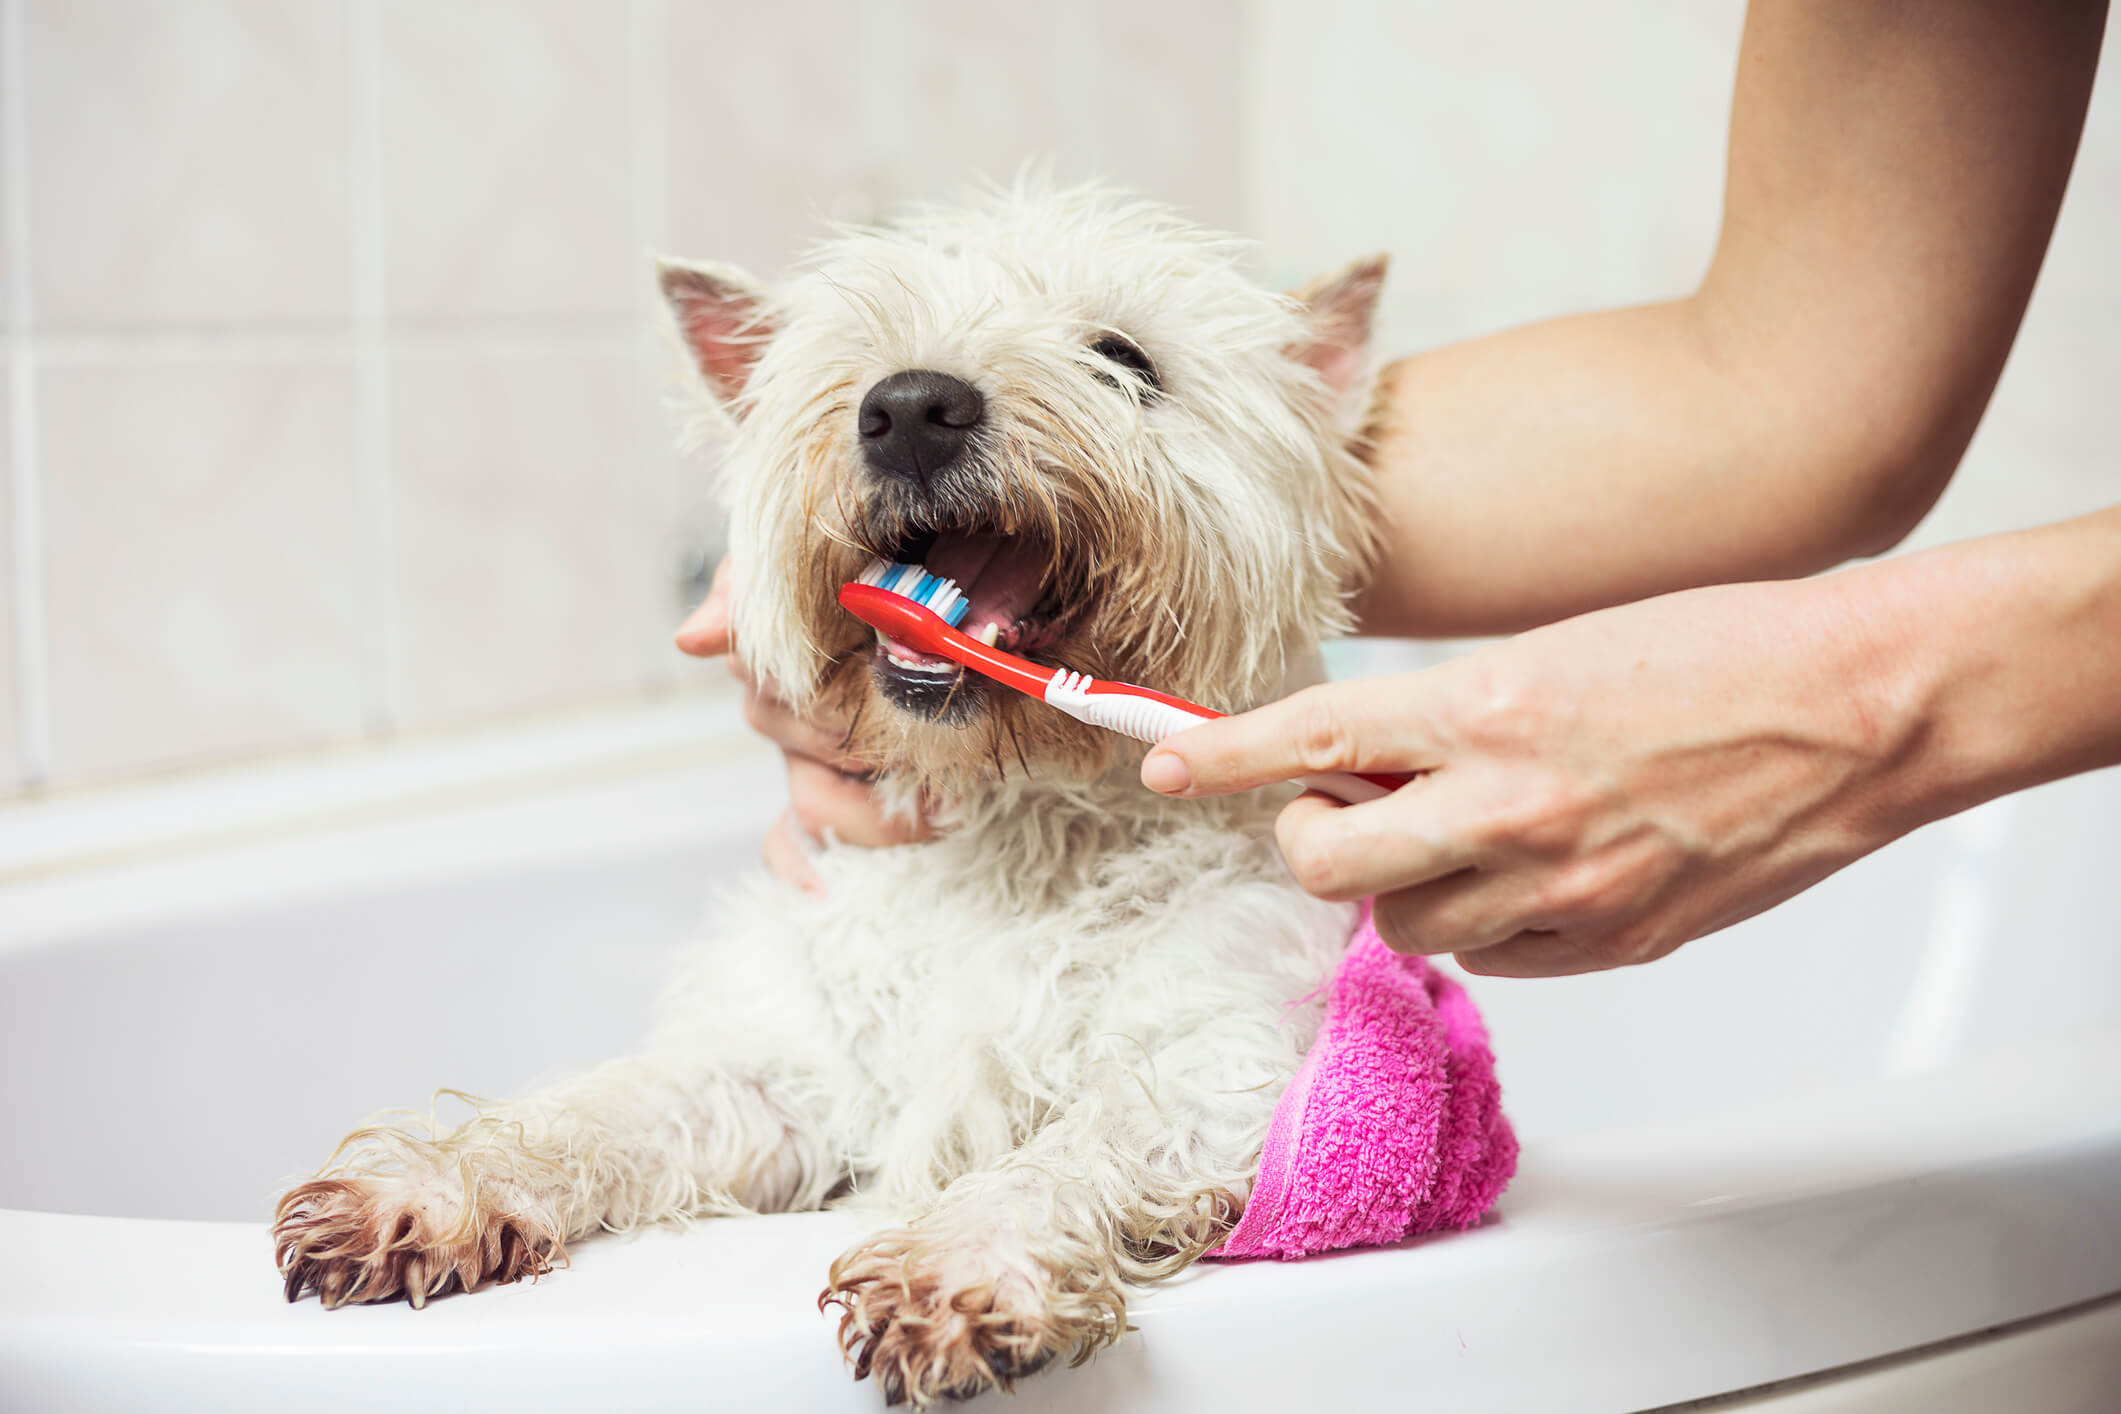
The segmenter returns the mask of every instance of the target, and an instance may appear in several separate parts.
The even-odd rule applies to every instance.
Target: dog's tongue
[[[978,638],[990,623],[1005,632],[1036,604],[1043,590],[1047,567],[1033,544],[998,534],[945,534],[938,537],[924,559],[930,573],[947,577],[957,582],[971,607],[966,619],[959,625],[961,631]]]

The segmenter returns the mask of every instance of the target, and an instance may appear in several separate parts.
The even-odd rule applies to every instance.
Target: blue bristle
[[[949,581],[926,570],[924,566],[895,563],[882,567],[875,582],[879,587],[898,594],[933,610],[936,601]],[[960,626],[969,614],[971,605],[960,590],[958,599],[941,615],[951,627]]]

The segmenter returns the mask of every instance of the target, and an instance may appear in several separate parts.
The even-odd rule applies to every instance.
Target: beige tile
[[[402,661],[401,711],[407,724],[422,724],[606,697],[641,687],[646,641],[669,630],[667,562],[646,505],[655,497],[632,431],[639,419],[640,391],[634,358],[615,356],[538,355],[486,358],[410,355],[392,366],[393,599]]]
[[[1101,177],[1187,207],[1209,222],[1234,226],[1242,214],[1239,159],[1240,33],[1212,0],[1186,0],[1131,13],[1119,5],[995,6],[974,0],[910,0],[887,11],[848,0],[808,0],[792,6],[727,7],[672,0],[666,45],[673,242],[678,249],[774,272],[818,236],[829,218],[872,219],[905,200],[951,199],[980,178],[1007,180],[1027,163],[1046,163],[1062,181]]]
[[[1064,74],[1057,90],[1062,137],[1055,152],[1063,175],[1100,176],[1184,209],[1194,220],[1223,229],[1238,230],[1244,221],[1242,141],[1245,97],[1242,27],[1227,0],[1172,0],[1148,6],[1133,0],[1099,0],[1092,9],[1093,51],[1082,72]]]
[[[1043,164],[1063,183],[1098,178],[1183,207],[1197,219],[1222,227],[1241,222],[1242,34],[1230,6],[1211,0],[1175,0],[1151,6],[1100,0],[1085,5],[999,6],[972,0],[909,0],[900,94],[906,129],[893,166],[905,196],[947,197],[978,177],[1007,180],[1027,163]],[[946,36],[945,42],[921,43],[923,35]]]
[[[45,538],[52,775],[63,779],[288,747],[350,735],[359,728],[353,470],[354,379],[345,363],[127,363],[48,368],[40,375],[40,464]]]
[[[14,509],[10,478],[12,446],[9,365],[7,359],[0,359],[0,797],[15,793],[22,784],[23,763],[20,736],[22,717],[15,617],[19,590],[14,580],[15,566],[13,552]]]
[[[15,158],[10,119],[13,107],[0,94],[0,332],[11,327],[14,272],[11,263],[15,254],[11,221],[15,174],[12,169]],[[20,26],[0,26],[0,76],[10,72],[10,43],[19,32]]]
[[[1391,250],[1396,260],[1386,299],[1388,329],[1455,305],[1454,336],[1590,306],[1672,295],[1693,287],[1705,266],[1719,222],[1725,128],[1743,6],[1735,0],[1693,6],[1549,7],[1532,26],[1511,7],[1413,6],[1360,0],[1322,0],[1314,6],[1262,5],[1248,10],[1253,95],[1246,134],[1248,223],[1266,245],[1266,267],[1278,279],[1294,279],[1368,249]]]
[[[627,7],[598,0],[383,0],[379,18],[386,285],[391,313],[415,318],[493,315],[575,316],[626,312],[641,259],[633,237]]]
[[[869,87],[897,82],[880,68],[886,58],[864,52],[864,6],[857,0],[796,0],[783,4],[731,5],[698,0],[669,0],[664,45],[670,230],[657,241],[676,253],[737,263],[765,276],[778,271],[823,233],[822,222],[833,215],[864,217],[894,194],[879,187],[878,161],[896,115],[869,113],[863,97]]]
[[[1056,176],[1066,181],[1091,175],[1084,151],[1099,145],[1083,124],[1102,125],[1103,115],[1094,112],[1105,70],[1089,71],[1092,46],[1086,8],[1075,5],[995,5],[976,0],[907,0],[898,102],[904,106],[906,131],[895,165],[905,195],[920,199],[946,198],[977,177],[1007,180],[1026,161],[1052,161]]]
[[[29,215],[38,319],[48,326],[310,320],[346,315],[350,288],[348,161],[350,101],[346,6],[329,0],[186,0],[147,4],[130,0],[27,0],[26,47]]]

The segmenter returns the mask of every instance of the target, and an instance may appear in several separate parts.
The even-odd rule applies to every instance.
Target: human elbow
[[[1979,418],[1978,404],[1969,416],[1963,407],[1939,401],[1898,409],[1892,415],[1868,417],[1846,441],[1834,475],[1846,489],[1837,525],[1829,530],[1829,547],[1835,561],[1877,556],[1896,548],[1924,520],[1952,479]]]
[[[1952,477],[1957,458],[1926,460],[1879,475],[1850,518],[1839,558],[1846,560],[1879,556],[1893,550],[1913,532],[1934,506]]]

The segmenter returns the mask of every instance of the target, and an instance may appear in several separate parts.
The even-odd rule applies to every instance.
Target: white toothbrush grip
[[[1046,688],[1045,701],[1086,723],[1153,745],[1176,733],[1215,719],[1207,714],[1194,712],[1167,702],[1123,692],[1091,693],[1085,687],[1093,679],[1065,671],[1057,672]]]
[[[1216,718],[1163,701],[1122,692],[1090,693],[1087,689],[1090,677],[1064,670],[1055,673],[1045,690],[1044,701],[1088,724],[1152,744]],[[1349,773],[1320,773],[1299,778],[1301,785],[1352,805],[1381,798],[1390,793],[1387,788]]]

